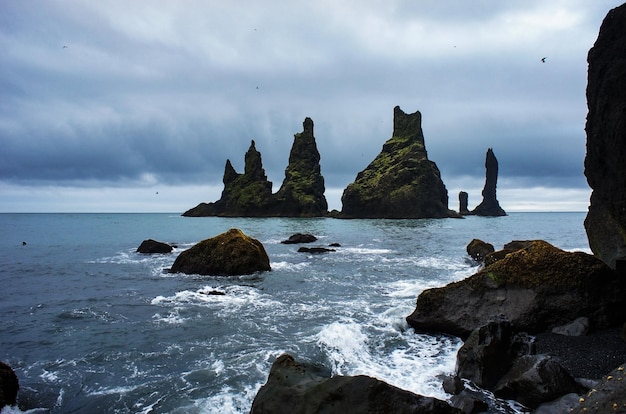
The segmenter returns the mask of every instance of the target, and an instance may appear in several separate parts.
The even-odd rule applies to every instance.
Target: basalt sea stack
[[[598,37],[588,56],[588,82],[587,91],[588,113],[586,126],[587,140],[587,149],[585,161],[585,175],[592,190],[591,203],[585,222],[590,247],[594,254],[610,266],[624,271],[626,262],[626,52],[626,4],[610,11],[602,23]]]
[[[303,122],[304,131],[295,135],[283,184],[276,194],[272,194],[272,184],[267,178],[262,165],[261,153],[256,149],[253,139],[245,157],[245,170],[243,174],[238,174],[227,159],[223,180],[224,188],[220,200],[213,203],[202,203],[184,213],[183,216],[199,217],[205,216],[252,217],[311,217],[324,216],[327,212],[327,202],[324,195],[325,189],[323,176],[321,175],[320,158],[313,133],[313,121],[308,117]]]
[[[406,114],[397,105],[394,109],[394,127],[392,137],[384,144],[381,152],[365,169],[358,174],[355,181],[344,190],[342,198],[343,206],[341,216],[347,218],[440,218],[449,217],[451,213],[448,208],[448,197],[447,190],[440,176],[440,172],[435,163],[428,159],[421,124],[421,113]]]
[[[485,185],[482,192],[483,200],[470,214],[481,216],[506,216],[506,212],[501,208],[496,197],[496,191],[498,172],[498,162],[491,148],[487,150],[485,163],[486,175]]]

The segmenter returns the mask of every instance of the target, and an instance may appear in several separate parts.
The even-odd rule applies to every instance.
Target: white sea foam
[[[272,262],[270,267],[274,270],[299,271],[300,271],[310,266],[309,262],[292,263],[285,261],[281,261],[279,262]]]

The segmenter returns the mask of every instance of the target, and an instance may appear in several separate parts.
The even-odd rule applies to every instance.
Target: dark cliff
[[[506,212],[501,208],[496,197],[496,190],[498,174],[498,162],[491,148],[488,148],[486,155],[485,165],[486,173],[486,178],[484,187],[482,192],[483,200],[470,214],[481,216],[506,216]]]
[[[342,198],[343,206],[341,216],[347,218],[441,218],[450,216],[447,189],[442,181],[436,164],[428,159],[421,124],[421,113],[406,114],[398,107],[394,107],[394,128],[392,137],[384,144],[381,152],[366,168],[357,175],[356,180],[345,189]]]
[[[585,175],[592,190],[591,203],[585,222],[590,247],[595,255],[613,268],[619,267],[623,270],[626,257],[626,4],[609,11],[601,26],[598,38],[588,55],[588,80],[587,91],[588,113],[586,126],[587,140],[587,151],[585,161]]]

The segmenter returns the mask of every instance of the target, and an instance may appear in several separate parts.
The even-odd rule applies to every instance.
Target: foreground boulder
[[[622,364],[607,375],[586,394],[578,399],[577,403],[571,407],[570,413],[626,413],[626,364]]]
[[[587,149],[585,161],[585,175],[592,190],[591,203],[585,222],[585,226],[591,251],[612,268],[623,267],[626,260],[626,183],[626,61],[624,52],[626,48],[626,4],[610,11],[602,23],[598,37],[588,56],[588,76],[587,95],[588,111],[586,127],[587,139]]]
[[[251,414],[276,414],[313,413],[342,414],[346,413],[357,414],[376,413],[419,414],[438,413],[462,413],[443,401],[429,397],[425,397],[403,390],[371,377],[365,376],[337,376],[331,377],[329,373],[320,368],[296,362],[292,356],[286,354],[277,358],[272,367],[266,384],[261,387],[252,403]]]
[[[18,378],[12,368],[8,365],[0,361],[0,411],[5,406],[11,406],[16,404],[17,400],[17,395],[19,388]]]
[[[171,253],[173,249],[171,245],[151,239],[148,239],[143,241],[137,249],[136,252],[146,254],[154,254]]]
[[[412,114],[406,114],[397,105],[394,109],[394,120],[393,135],[383,146],[382,150],[376,157],[363,171],[359,172],[354,182],[348,185],[342,196],[342,217],[349,218],[437,218],[450,217],[452,213],[448,208],[448,194],[436,164],[428,159],[421,124],[421,115],[419,111]]]
[[[502,315],[510,321],[515,330],[533,333],[541,332],[569,322],[581,316],[588,317],[592,325],[597,328],[613,326],[626,319],[626,299],[623,294],[626,281],[594,256],[581,252],[566,252],[544,241],[535,240],[527,248],[510,253],[500,260],[488,265],[467,279],[439,288],[425,290],[418,296],[415,310],[406,320],[416,331],[446,333],[465,339],[475,329],[485,324],[495,315]]]
[[[226,232],[212,238],[201,241],[187,250],[182,252],[176,259],[169,272],[206,275],[239,275],[250,274],[255,272],[271,270],[269,258],[261,242],[246,235],[240,229],[231,229]]]

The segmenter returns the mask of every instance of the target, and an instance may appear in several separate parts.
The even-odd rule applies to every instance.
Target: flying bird
[[[68,46],[64,45],[63,48],[68,48]]]
[[[546,62],[547,57],[543,57],[542,59],[541,57],[541,62],[544,63]]]

